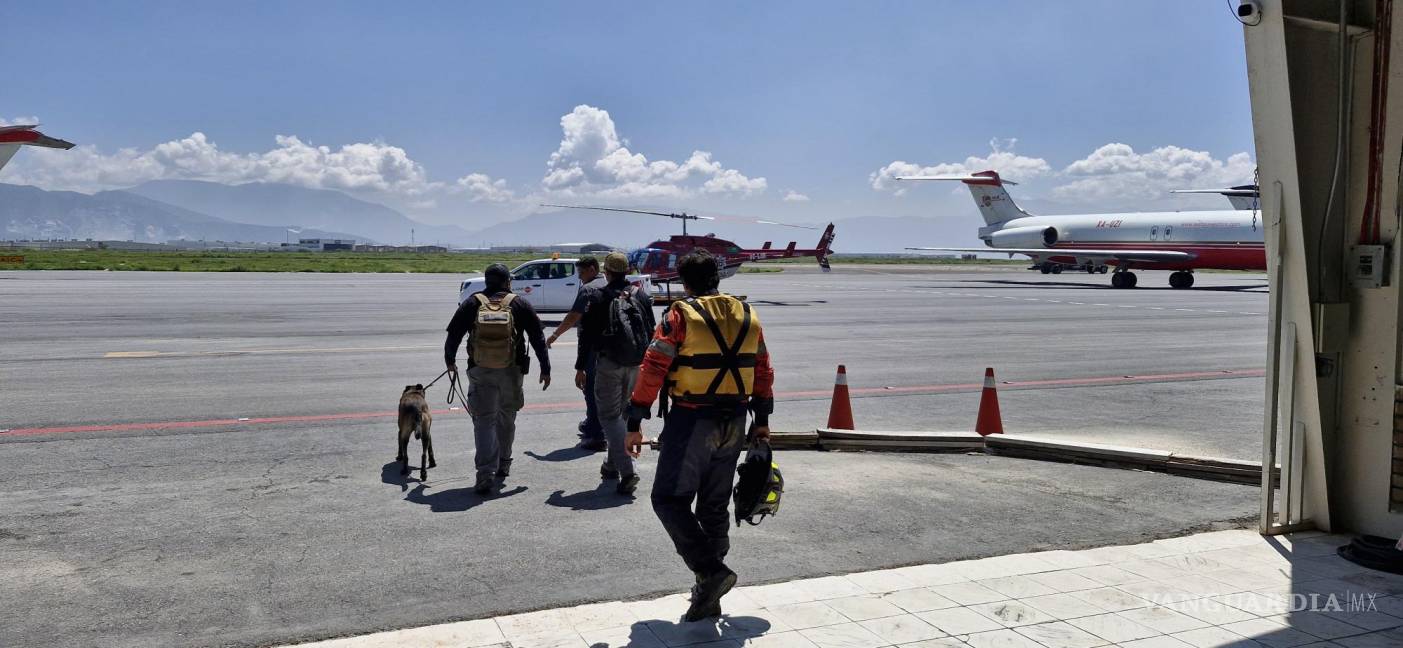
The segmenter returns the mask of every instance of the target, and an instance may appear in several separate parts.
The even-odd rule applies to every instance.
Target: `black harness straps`
[[[737,398],[746,398],[745,386],[740,369],[756,367],[756,354],[740,354],[741,348],[747,338],[752,321],[751,309],[747,303],[741,302],[743,318],[739,333],[734,343],[727,341],[712,315],[694,299],[688,299],[682,302],[693,309],[704,322],[715,340],[720,353],[712,354],[696,354],[689,356],[680,356],[675,359],[675,364],[689,367],[700,370],[717,370],[717,374],[710,384],[706,393],[700,396],[688,394],[689,398],[697,400],[714,400],[718,398],[718,391],[728,375],[735,381]]]

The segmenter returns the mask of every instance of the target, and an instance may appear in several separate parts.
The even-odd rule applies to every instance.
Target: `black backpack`
[[[601,349],[604,355],[614,362],[624,365],[635,365],[640,364],[652,339],[652,313],[637,295],[637,286],[630,286],[629,288],[616,294],[608,303],[607,324],[601,339]]]

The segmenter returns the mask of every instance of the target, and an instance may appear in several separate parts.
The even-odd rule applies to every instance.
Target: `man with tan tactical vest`
[[[737,575],[723,563],[729,549],[729,507],[738,460],[747,443],[747,413],[754,415],[751,439],[769,438],[768,418],[773,409],[773,372],[759,319],[747,303],[719,292],[719,261],[704,251],[694,251],[679,259],[678,270],[688,296],[668,310],[644,358],[631,399],[626,445],[633,456],[640,454],[644,442],[640,419],[650,418],[651,405],[663,389],[671,402],[659,439],[660,451],[651,497],[654,510],[695,579],[687,622],[721,615],[720,599],[735,585]]]
[[[525,343],[528,339],[539,361],[539,381],[545,390],[550,384],[550,362],[541,322],[535,310],[527,300],[511,292],[511,273],[503,264],[491,264],[484,273],[484,289],[472,295],[459,306],[448,326],[444,352],[447,369],[456,373],[457,347],[468,336],[467,406],[472,416],[474,429],[476,480],[474,491],[480,495],[486,495],[510,474],[517,412],[524,406],[523,382],[530,365]]]

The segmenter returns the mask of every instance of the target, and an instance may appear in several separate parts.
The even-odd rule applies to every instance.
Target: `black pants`
[[[728,531],[730,526],[729,507],[738,462],[746,437],[746,409],[728,408],[720,410],[701,410],[675,405],[669,412],[659,439],[660,453],[651,498],[655,512],[687,566],[695,573],[707,575],[724,568],[724,559],[729,549]]]

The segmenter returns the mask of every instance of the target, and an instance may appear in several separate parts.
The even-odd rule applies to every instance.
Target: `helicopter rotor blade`
[[[603,211],[653,215],[688,220],[715,220],[715,218],[706,216],[701,216],[683,213],[672,213],[644,210],[621,208],[594,206],[554,204],[541,203],[540,206],[549,207]]]
[[[706,216],[684,213],[672,213],[635,209],[594,206],[554,204],[541,203],[539,206],[630,213],[654,215],[686,220],[707,220],[729,222],[736,222],[777,226],[801,229],[814,230],[818,227],[784,223],[772,220],[730,216]]]

